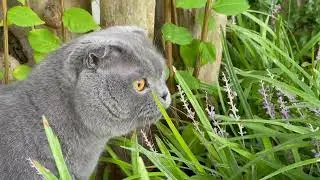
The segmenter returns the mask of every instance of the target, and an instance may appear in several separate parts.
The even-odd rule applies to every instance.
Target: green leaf
[[[204,175],[195,175],[189,178],[191,179],[188,180],[213,180],[218,179],[214,176]]]
[[[236,15],[241,13],[245,11],[250,7],[246,0],[218,0],[213,6],[216,12],[226,15]]]
[[[296,168],[305,166],[311,164],[315,164],[320,162],[320,158],[312,158],[314,159],[310,159],[299,162],[292,164],[289,165],[281,168],[274,172],[262,178],[261,179],[261,180],[265,180],[270,179],[275,176],[284,172],[289,171]]]
[[[27,4],[26,3],[25,0],[16,0],[19,2],[23,5]]]
[[[206,42],[201,42],[199,48],[201,56],[201,64],[203,65],[208,63],[212,63],[214,62],[216,58],[216,54],[215,47],[212,43]]]
[[[187,67],[192,67],[192,69],[195,65],[196,60],[198,55],[199,49],[200,41],[196,39],[194,39],[190,44],[186,45],[184,45],[180,46],[180,54],[184,63]]]
[[[32,48],[36,51],[42,53],[47,53],[55,50],[60,46],[61,42],[59,38],[49,30],[47,29],[35,29],[37,30],[30,31],[28,35],[28,39]]]
[[[139,164],[139,157],[140,159],[139,152],[137,151],[131,151],[131,161],[133,174],[139,174],[140,167]],[[137,148],[138,141],[137,140],[137,135],[135,131],[134,132],[132,135],[131,140],[132,144],[132,148]]]
[[[20,65],[18,66],[14,69],[13,74],[12,72],[14,78],[18,80],[23,80],[27,79],[29,75],[32,70],[33,69],[29,66],[25,65]]]
[[[63,156],[60,144],[58,139],[57,136],[55,136],[46,118],[43,115],[43,124],[50,148],[52,153],[59,173],[60,179],[67,180],[71,180],[71,176],[69,172],[64,159]]]
[[[138,158],[138,164],[139,166],[138,171],[139,169],[140,178],[143,180],[148,180],[150,179],[147,171],[143,161],[141,157]]]
[[[93,18],[90,13],[83,9],[74,7],[66,10],[63,15],[63,23],[71,32],[76,33],[85,33],[89,31],[98,29],[99,27],[95,22]]]
[[[187,83],[187,84],[191,90],[195,89],[199,89],[200,87],[200,80],[196,78],[193,76],[192,76],[191,72],[185,71],[179,71],[179,73]]]
[[[205,7],[207,0],[176,0],[176,7],[186,9],[196,8],[200,8]]]
[[[38,64],[48,55],[46,53],[42,53],[35,51],[34,50],[34,55],[35,63]]]
[[[181,45],[186,45],[191,43],[193,39],[193,37],[189,31],[186,28],[177,26],[173,24],[168,23],[164,25],[163,25],[162,29],[162,33],[166,41],[170,41],[173,43]]]
[[[0,79],[2,79],[4,75],[4,73],[1,69],[0,71]]]
[[[41,20],[38,16],[33,10],[28,7],[18,6],[16,6],[8,10],[8,20],[9,22],[18,26],[25,27],[29,27],[44,24],[45,22]]]
[[[183,138],[186,142],[190,148],[192,152],[196,155],[201,154],[199,153],[204,153],[206,149],[201,143],[199,139],[197,137],[194,132],[194,127],[190,124],[184,127],[186,128],[183,129],[182,136]]]

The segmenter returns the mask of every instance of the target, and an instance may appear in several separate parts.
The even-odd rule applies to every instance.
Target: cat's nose
[[[168,92],[164,92],[159,96],[165,101],[166,101],[168,96]]]
[[[159,92],[159,97],[161,101],[165,108],[168,108],[171,103],[171,99],[168,89],[166,89]]]

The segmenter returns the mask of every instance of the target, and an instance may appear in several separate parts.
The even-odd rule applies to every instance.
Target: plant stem
[[[30,1],[28,0],[25,1],[25,6],[31,8],[30,5]],[[35,26],[31,26],[31,29],[34,30],[35,28]]]
[[[169,41],[167,41],[166,44],[166,48],[167,62],[169,69],[169,77],[168,84],[170,92],[173,93],[175,88],[174,87],[174,80],[173,63],[172,47],[172,43]],[[172,21],[172,1],[170,0],[165,0],[165,22],[167,23],[171,23]]]
[[[9,56],[9,50],[8,35],[8,31],[7,14],[7,0],[3,0],[2,3],[3,21],[3,25],[4,41],[3,39],[4,47],[4,55],[3,60],[5,69],[4,76],[4,84],[8,84],[9,82],[9,64],[8,60]]]
[[[178,18],[176,6],[176,0],[172,0],[172,11],[173,15],[172,13],[173,21],[173,23],[177,25],[178,25]]]
[[[61,15],[61,27],[62,41],[65,42],[66,40],[66,32],[63,22],[64,7],[64,0],[60,0]]]
[[[208,36],[208,32],[209,18],[211,14],[211,8],[212,0],[207,0],[207,2],[205,8],[204,20],[203,22],[201,36],[201,42],[205,42],[206,41]],[[200,76],[199,75],[201,63],[201,59],[200,52],[197,57],[197,58],[193,74],[196,77]]]

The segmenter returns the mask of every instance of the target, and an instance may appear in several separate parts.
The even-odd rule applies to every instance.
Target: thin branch
[[[61,15],[61,20],[60,18],[61,22],[61,27],[62,41],[65,42],[66,40],[66,30],[63,23],[63,16],[65,7],[64,4],[64,0],[60,0]]]
[[[175,25],[179,25],[178,20],[177,10],[176,5],[176,0],[172,0],[172,11],[173,15],[172,13],[173,21],[173,22]]]
[[[5,71],[4,74],[4,83],[7,84],[9,83],[9,64],[8,60],[9,56],[9,51],[8,34],[8,30],[7,13],[7,0],[3,0],[2,2],[3,20],[3,25],[4,41],[3,39],[4,47],[4,55],[3,59]]]
[[[207,40],[208,34],[209,18],[211,14],[211,8],[212,0],[207,0],[207,2],[205,8],[204,20],[203,22],[201,36],[201,42],[205,42]],[[200,76],[199,75],[201,63],[201,59],[200,52],[197,57],[196,63],[193,74],[196,77]]]
[[[174,87],[174,80],[173,63],[172,47],[172,43],[168,41],[166,43],[166,48],[167,62],[169,69],[169,77],[168,84],[170,92],[173,93],[175,88]],[[167,23],[171,23],[172,21],[172,1],[170,0],[165,0],[165,22]]]
[[[29,0],[26,0],[25,2],[25,6],[31,8],[31,4]],[[35,28],[35,26],[31,26],[31,29],[34,30]]]

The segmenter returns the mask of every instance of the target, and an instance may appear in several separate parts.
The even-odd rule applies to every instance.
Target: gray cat
[[[39,179],[40,177],[30,165],[27,159],[29,158],[37,160],[46,167],[55,173],[57,173],[53,159],[44,132],[41,119],[42,115],[46,116],[54,131],[58,135],[67,164],[74,179],[87,179],[94,169],[100,155],[104,148],[104,144],[112,137],[125,134],[137,127],[152,123],[161,115],[151,95],[152,89],[156,92],[164,106],[168,107],[170,103],[170,96],[165,83],[164,67],[165,61],[148,40],[143,30],[136,27],[124,26],[116,26],[98,32],[94,32],[74,40],[49,55],[40,65],[36,66],[27,80],[5,87],[0,88],[0,179],[20,180]]]

